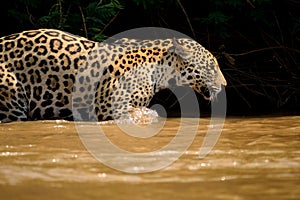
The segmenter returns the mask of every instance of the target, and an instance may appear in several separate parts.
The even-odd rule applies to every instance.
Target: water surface
[[[102,164],[90,154],[80,140],[73,122],[55,121],[19,122],[0,124],[0,199],[7,199],[103,199],[155,199],[159,200],[176,199],[300,199],[300,116],[277,117],[227,118],[224,127],[222,134],[212,152],[203,159],[199,159],[198,155],[200,147],[209,125],[209,118],[201,119],[197,134],[192,144],[179,159],[169,166],[161,170],[148,173],[133,174],[121,172]],[[167,120],[162,131],[150,138],[137,138],[126,135],[115,125],[101,125],[108,138],[116,145],[123,149],[133,152],[151,152],[161,148],[169,143],[176,134],[179,126],[179,119],[172,118]]]

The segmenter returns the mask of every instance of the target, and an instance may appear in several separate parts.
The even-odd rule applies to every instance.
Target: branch
[[[253,3],[249,0],[247,0],[247,2],[251,7],[255,9],[256,8]]]
[[[58,27],[60,29],[62,29],[62,25],[64,20],[63,18],[62,5],[62,1],[58,1],[59,9],[59,13],[60,17]]]
[[[117,17],[119,15],[120,11],[118,11],[114,17],[110,20],[100,32],[99,34],[101,35],[108,27],[108,25],[109,27],[112,22],[113,24],[113,22]]]
[[[180,1],[181,0],[177,0],[178,5],[179,5],[183,12],[185,16],[191,30],[193,35],[194,39],[196,39],[196,36],[193,28],[188,16],[183,6]]]
[[[29,20],[32,25],[36,26],[36,24],[34,22],[34,18],[32,14],[30,12],[28,6],[26,6],[26,10],[28,15],[29,15]]]
[[[84,16],[83,11],[80,5],[78,7],[81,14],[82,21],[83,23],[84,33],[86,38],[88,39],[88,34],[87,30],[86,21]]]

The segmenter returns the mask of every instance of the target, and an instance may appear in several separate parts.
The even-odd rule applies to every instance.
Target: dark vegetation
[[[37,0],[12,0],[0,2],[0,36],[29,29],[46,28],[56,28],[87,37],[93,40],[101,41],[108,37],[123,31],[135,28],[148,26],[163,27],[176,30],[190,36],[211,51],[218,58],[221,68],[228,83],[226,90],[228,107],[228,114],[266,114],[273,113],[300,114],[300,108],[300,2],[296,0],[209,0],[205,1],[171,0],[49,0],[45,1]],[[174,110],[179,105],[170,106],[174,100],[170,92],[165,91],[155,96],[155,101],[169,106],[169,110]],[[203,109],[209,109],[208,103],[199,98]]]

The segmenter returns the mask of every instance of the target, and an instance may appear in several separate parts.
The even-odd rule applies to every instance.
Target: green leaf
[[[223,13],[219,11],[214,11],[216,12],[211,12],[207,17],[202,20],[202,23],[209,24],[213,24],[217,25],[219,24],[223,24],[227,22],[231,19],[231,17],[226,15]]]

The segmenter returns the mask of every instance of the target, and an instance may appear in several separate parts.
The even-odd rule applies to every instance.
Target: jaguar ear
[[[181,45],[179,41],[174,38],[172,39],[173,45],[173,49],[172,47],[173,52],[179,56],[183,59],[189,59],[192,55],[192,51],[189,49],[185,47],[182,44]]]

